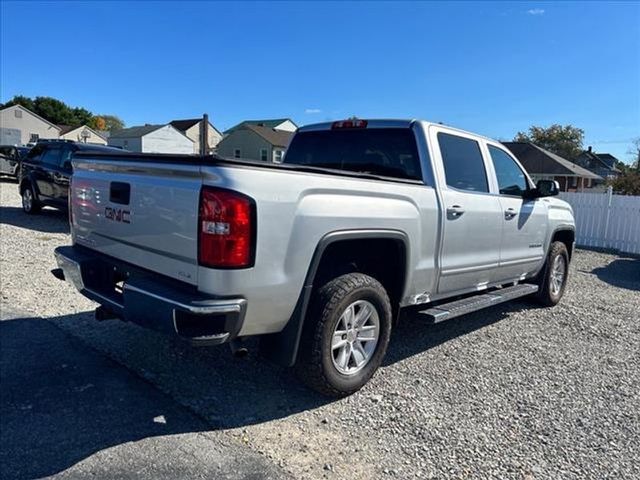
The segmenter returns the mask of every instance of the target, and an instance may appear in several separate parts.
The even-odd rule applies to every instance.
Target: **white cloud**
[[[322,112],[322,110],[321,109],[313,108],[309,108],[305,109],[305,114],[317,114]]]
[[[535,9],[531,9],[527,10],[527,14],[535,16],[540,16],[544,14],[545,12],[545,10],[540,8],[533,8]]]

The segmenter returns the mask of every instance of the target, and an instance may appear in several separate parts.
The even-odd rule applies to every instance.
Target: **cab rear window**
[[[284,157],[284,164],[308,166],[406,179],[421,180],[422,176],[415,137],[412,129],[402,128],[374,128],[372,129],[350,129],[301,132],[295,135]]]

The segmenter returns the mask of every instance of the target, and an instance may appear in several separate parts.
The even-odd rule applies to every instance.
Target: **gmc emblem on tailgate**
[[[129,210],[110,208],[112,207],[105,207],[105,218],[113,221],[118,222],[130,224],[130,212]]]

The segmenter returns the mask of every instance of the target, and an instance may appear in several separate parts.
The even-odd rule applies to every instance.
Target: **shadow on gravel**
[[[631,290],[640,291],[640,258],[618,258],[605,266],[596,268],[589,272],[595,275],[602,281],[614,286]]]
[[[99,451],[109,447],[150,437],[208,430],[206,423],[175,403],[168,397],[115,363],[70,337],[48,321],[35,318],[20,318],[0,322],[0,376],[2,386],[0,392],[0,479],[30,479],[56,474]]]
[[[510,313],[541,308],[534,303],[525,301],[512,301],[488,308],[447,321],[437,324],[428,324],[417,315],[407,314],[400,322],[392,334],[390,345],[383,365],[390,365],[397,362],[435,347],[455,338],[465,335],[505,319]]]
[[[52,233],[70,233],[67,213],[63,211],[51,208],[44,208],[39,214],[33,215],[25,214],[20,207],[0,206],[0,223],[41,232]]]
[[[1,478],[35,478],[60,472],[98,451],[113,446],[153,436],[202,431],[214,428],[233,428],[266,422],[316,408],[333,401],[303,387],[290,370],[273,365],[253,353],[246,359],[234,359],[226,347],[195,348],[162,335],[116,321],[96,323],[89,312],[46,319],[22,318],[0,322],[0,374],[3,382],[0,391],[0,450]],[[393,334],[385,364],[389,365],[501,320],[511,312],[533,307],[529,303],[521,302],[498,306],[437,325],[428,325],[414,316],[404,319]],[[75,335],[102,350],[106,345],[111,355],[126,365],[127,370],[64,332],[71,327]],[[178,405],[174,400],[196,412],[198,417]],[[153,421],[163,415],[166,423]],[[257,347],[256,341],[249,341],[249,347]],[[173,397],[160,393],[152,384]]]

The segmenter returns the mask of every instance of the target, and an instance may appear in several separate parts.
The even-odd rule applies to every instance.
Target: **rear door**
[[[52,201],[56,200],[56,193],[54,181],[54,174],[59,167],[59,163],[61,155],[61,149],[59,145],[51,145],[44,148],[42,152],[39,156],[39,161],[34,164],[33,172],[39,193],[47,200]]]
[[[496,143],[487,142],[487,149],[495,175],[496,184],[492,186],[492,190],[499,195],[499,199],[503,214],[500,254],[499,279],[504,281],[519,278],[537,269],[544,257],[544,240],[546,236],[548,226],[546,205],[542,199],[527,199],[525,193],[529,189],[533,187],[523,169],[507,150]]]
[[[483,156],[480,143],[475,137],[439,126],[431,126],[429,130],[431,144],[434,148],[434,164],[443,202],[443,234],[440,257],[440,275],[438,293],[445,294],[484,288],[495,279],[500,257],[500,243],[502,224],[502,209],[498,196],[491,194],[486,162]]]

